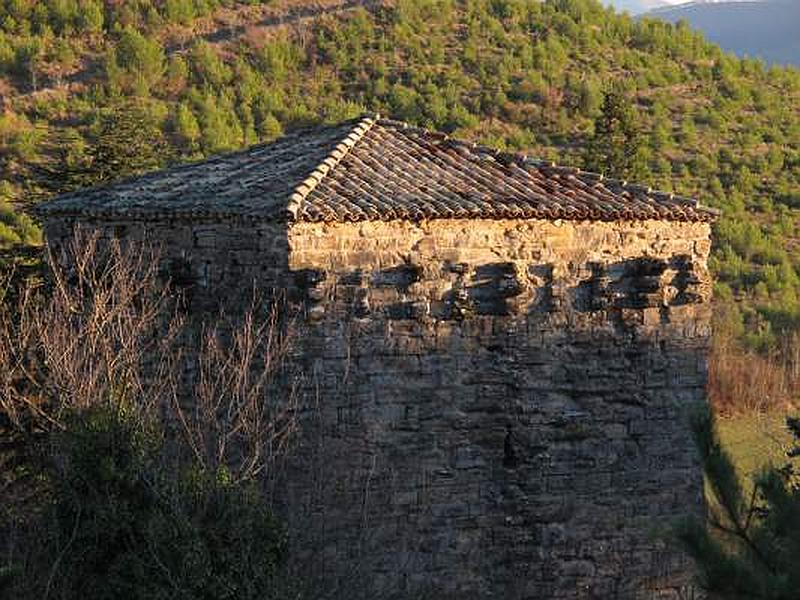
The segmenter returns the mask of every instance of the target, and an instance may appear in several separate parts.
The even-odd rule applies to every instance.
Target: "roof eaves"
[[[380,118],[378,114],[362,117],[353,128],[314,169],[305,180],[295,187],[289,196],[286,208],[287,217],[291,220],[297,220],[302,211],[303,202],[313,191],[327,174],[339,164],[349,152],[366,134]]]

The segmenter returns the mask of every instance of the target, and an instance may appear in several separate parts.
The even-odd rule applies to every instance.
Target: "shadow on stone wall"
[[[644,258],[603,265],[577,265],[568,278],[549,265],[534,265],[523,275],[512,262],[473,266],[444,264],[441,271],[452,284],[441,294],[425,294],[423,270],[407,264],[374,273],[308,271],[294,272],[293,297],[307,319],[300,356],[306,376],[303,436],[278,489],[303,556],[302,569],[324,579],[328,591],[339,590],[349,597],[406,597],[427,592],[438,598],[642,598],[691,597],[687,559],[668,547],[656,531],[684,513],[702,510],[701,474],[686,420],[689,412],[705,401],[708,307],[703,302],[708,284],[686,256],[665,262]]]

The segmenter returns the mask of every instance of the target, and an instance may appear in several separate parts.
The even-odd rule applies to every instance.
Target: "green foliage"
[[[54,438],[53,452],[45,472],[52,485],[50,505],[42,518],[40,542],[23,572],[9,581],[11,598],[51,597],[76,599],[129,598],[133,600],[185,598],[208,599],[269,599],[273,580],[284,556],[285,536],[258,490],[244,484],[232,484],[223,473],[207,473],[195,468],[181,468],[170,460],[162,433],[122,407],[110,405],[73,415],[66,430]]]
[[[169,162],[170,150],[162,131],[161,124],[153,116],[146,106],[128,103],[113,107],[100,113],[91,131],[91,139],[86,151],[86,162],[73,172],[74,182],[82,186],[94,185],[136,175],[163,167]]]
[[[201,144],[205,153],[212,154],[229,151],[241,146],[243,142],[243,130],[234,108],[232,99],[225,94],[218,97],[210,94],[198,99],[199,120],[201,131]]]
[[[113,55],[114,66],[122,70],[128,77],[129,81],[127,85],[137,95],[146,96],[154,85],[159,82],[165,71],[165,59],[163,50],[157,40],[148,39],[139,32],[131,28],[126,28],[122,33]]]
[[[211,88],[220,88],[229,83],[231,76],[231,71],[212,48],[209,44],[201,41],[193,46],[189,56],[189,62],[192,68],[193,81],[200,86],[207,86]]]
[[[39,186],[27,163],[53,162],[56,144],[43,145],[37,132],[74,128],[91,149],[96,138],[96,116],[119,104],[122,97],[136,95],[157,114],[151,117],[180,158],[190,159],[271,139],[294,127],[344,118],[366,109],[464,137],[575,166],[583,166],[700,199],[725,211],[715,230],[713,270],[731,290],[741,307],[747,339],[762,347],[800,326],[799,312],[785,302],[800,295],[797,221],[800,205],[800,70],[771,67],[729,56],[683,24],[673,25],[649,19],[632,20],[603,7],[595,0],[425,0],[325,14],[291,31],[281,28],[259,31],[259,22],[246,23],[241,2],[211,0],[104,2],[97,0],[0,1],[0,78],[13,88],[6,101],[16,119],[5,137],[12,140],[4,167],[19,199]],[[185,48],[174,30],[191,31],[199,17],[224,6],[241,9],[238,17],[248,33],[228,39],[224,27]],[[30,96],[32,88],[57,88],[65,77],[74,77],[79,86]]]
[[[270,140],[278,138],[284,133],[280,122],[270,112],[263,117],[259,128],[259,132],[263,140]]]
[[[642,148],[637,116],[631,103],[619,89],[605,93],[600,113],[595,122],[593,136],[589,142],[585,159],[586,167],[590,170],[622,179],[637,179],[643,177],[644,167],[642,153]]]
[[[707,524],[696,520],[688,520],[678,529],[678,536],[699,565],[701,583],[706,590],[726,597],[777,600],[792,600],[800,597],[800,574],[796,567],[800,558],[800,486],[792,464],[781,467],[765,467],[755,480],[752,493],[745,495],[729,454],[721,446],[710,411],[704,411],[693,421],[695,437],[714,502],[710,508]],[[800,440],[800,420],[788,418],[787,425],[796,442]],[[791,458],[800,456],[800,447],[788,452]]]
[[[43,134],[23,115],[18,115],[11,112],[0,114],[0,161],[30,161],[36,156],[38,149],[38,144]]]
[[[15,209],[13,205],[14,198],[13,187],[8,181],[0,180],[0,251],[22,246],[38,245],[41,241],[41,232],[28,215]],[[4,266],[4,261],[0,260],[0,267]]]
[[[84,0],[81,4],[79,12],[79,22],[78,20],[79,29],[88,33],[97,33],[101,32],[104,24],[104,17],[102,4],[95,0]]]
[[[201,134],[200,126],[190,106],[186,103],[182,103],[178,105],[175,116],[175,133],[180,141],[189,152],[196,151]]]
[[[194,3],[190,0],[166,0],[164,4],[165,17],[171,22],[179,23],[187,25],[191,22],[195,15]]]

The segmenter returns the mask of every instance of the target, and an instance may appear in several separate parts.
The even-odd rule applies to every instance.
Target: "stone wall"
[[[705,400],[710,284],[706,263],[710,247],[708,224],[654,222],[607,223],[473,220],[278,225],[265,223],[135,222],[116,221],[85,222],[108,236],[151,239],[161,246],[165,273],[190,291],[193,314],[240,310],[256,290],[284,289],[301,315],[297,356],[304,373],[301,433],[274,494],[289,523],[302,577],[323,580],[332,596],[355,598],[671,598],[685,592],[690,570],[687,561],[660,541],[655,530],[683,513],[702,509],[701,478],[686,420],[688,411]],[[74,221],[53,221],[47,225],[47,240],[56,247],[70,234]]]
[[[68,265],[71,259],[67,251],[78,230],[85,235],[98,235],[101,241],[115,239],[151,246],[161,260],[160,269],[163,280],[168,281],[187,298],[189,311],[197,318],[215,318],[222,312],[239,312],[249,307],[255,295],[267,296],[285,288],[288,270],[288,247],[285,224],[235,219],[227,221],[152,220],[52,218],[45,224],[44,231],[46,240],[56,259]]]
[[[704,402],[709,324],[709,225],[659,222],[597,223],[445,220],[419,223],[297,224],[289,229],[289,259],[295,299],[304,307],[308,323],[303,356],[308,376],[306,442],[301,448],[302,464],[317,467],[291,470],[285,489],[293,518],[311,535],[299,545],[320,550],[314,565],[342,575],[344,589],[369,589],[365,598],[428,592],[435,598],[631,598],[676,597],[689,580],[689,564],[660,540],[655,530],[684,512],[701,510],[701,476],[686,422],[688,410]]]

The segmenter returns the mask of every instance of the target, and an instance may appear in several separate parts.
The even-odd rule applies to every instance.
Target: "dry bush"
[[[717,414],[726,416],[749,412],[762,412],[774,410],[790,410],[796,407],[796,400],[800,391],[800,378],[797,373],[800,363],[790,350],[797,349],[796,339],[786,340],[786,351],[765,356],[754,351],[745,349],[735,340],[726,336],[719,336],[714,338],[709,361],[709,374],[708,387],[709,401]]]
[[[191,597],[187,586],[220,579],[266,598],[260,591],[276,574],[284,542],[282,530],[270,517],[271,506],[257,493],[295,432],[296,379],[289,360],[293,329],[279,301],[253,302],[241,314],[204,321],[184,312],[187,294],[172,288],[162,271],[159,249],[79,232],[57,255],[49,255],[49,282],[25,285],[14,302],[0,306],[0,572],[9,564],[18,570],[11,594],[24,589],[29,597],[56,597],[99,579],[108,590],[134,579],[142,589],[166,591],[156,577],[184,577],[182,596]],[[106,560],[117,560],[117,533],[122,530],[140,532],[125,539],[126,556],[142,557],[139,566],[151,575],[137,579],[135,569],[122,573],[114,585],[107,581]],[[208,560],[223,553],[227,558],[211,573],[199,558],[191,577],[179,567],[165,568],[163,558],[201,556]],[[236,539],[217,549],[212,545],[227,534]],[[127,456],[141,451],[146,460],[125,462]],[[141,537],[152,556],[140,552]],[[147,511],[136,502],[148,497]],[[130,486],[141,494],[126,493]]]
[[[281,324],[281,314],[273,307],[264,319],[258,319],[255,303],[242,319],[223,328],[218,325],[204,329],[197,361],[197,375],[190,391],[188,407],[184,408],[180,405],[181,394],[172,394],[174,413],[180,424],[184,439],[191,449],[194,459],[205,469],[216,470],[225,467],[236,481],[255,479],[280,456],[284,455],[296,427],[295,412],[297,395],[294,377],[284,378],[280,388],[287,396],[276,399],[276,375],[287,373],[287,360],[291,347],[291,327],[287,329]]]
[[[157,257],[153,251],[127,252],[118,241],[101,245],[97,236],[77,235],[65,250],[68,266],[50,257],[52,277],[50,290],[39,284],[23,288],[17,305],[2,307],[0,314],[0,409],[14,427],[62,428],[65,412],[95,406],[99,402],[119,402],[133,398],[137,407],[146,410],[167,392],[164,374],[158,371],[167,363],[157,358],[164,357],[179,321],[163,317],[162,313],[167,305],[168,287],[157,285]],[[152,356],[153,376],[145,377],[145,363]]]
[[[181,294],[173,290],[159,271],[159,251],[149,246],[102,239],[96,234],[80,233],[56,256],[49,256],[51,275],[49,285],[33,284],[22,290],[16,305],[0,307],[0,434],[10,445],[20,449],[40,435],[63,428],[70,413],[103,405],[133,411],[146,421],[162,423],[174,454],[170,459],[188,458],[213,473],[223,469],[237,481],[258,477],[286,446],[295,427],[293,377],[288,364],[292,328],[283,317],[280,302],[255,302],[244,315],[202,323],[180,316]]]

